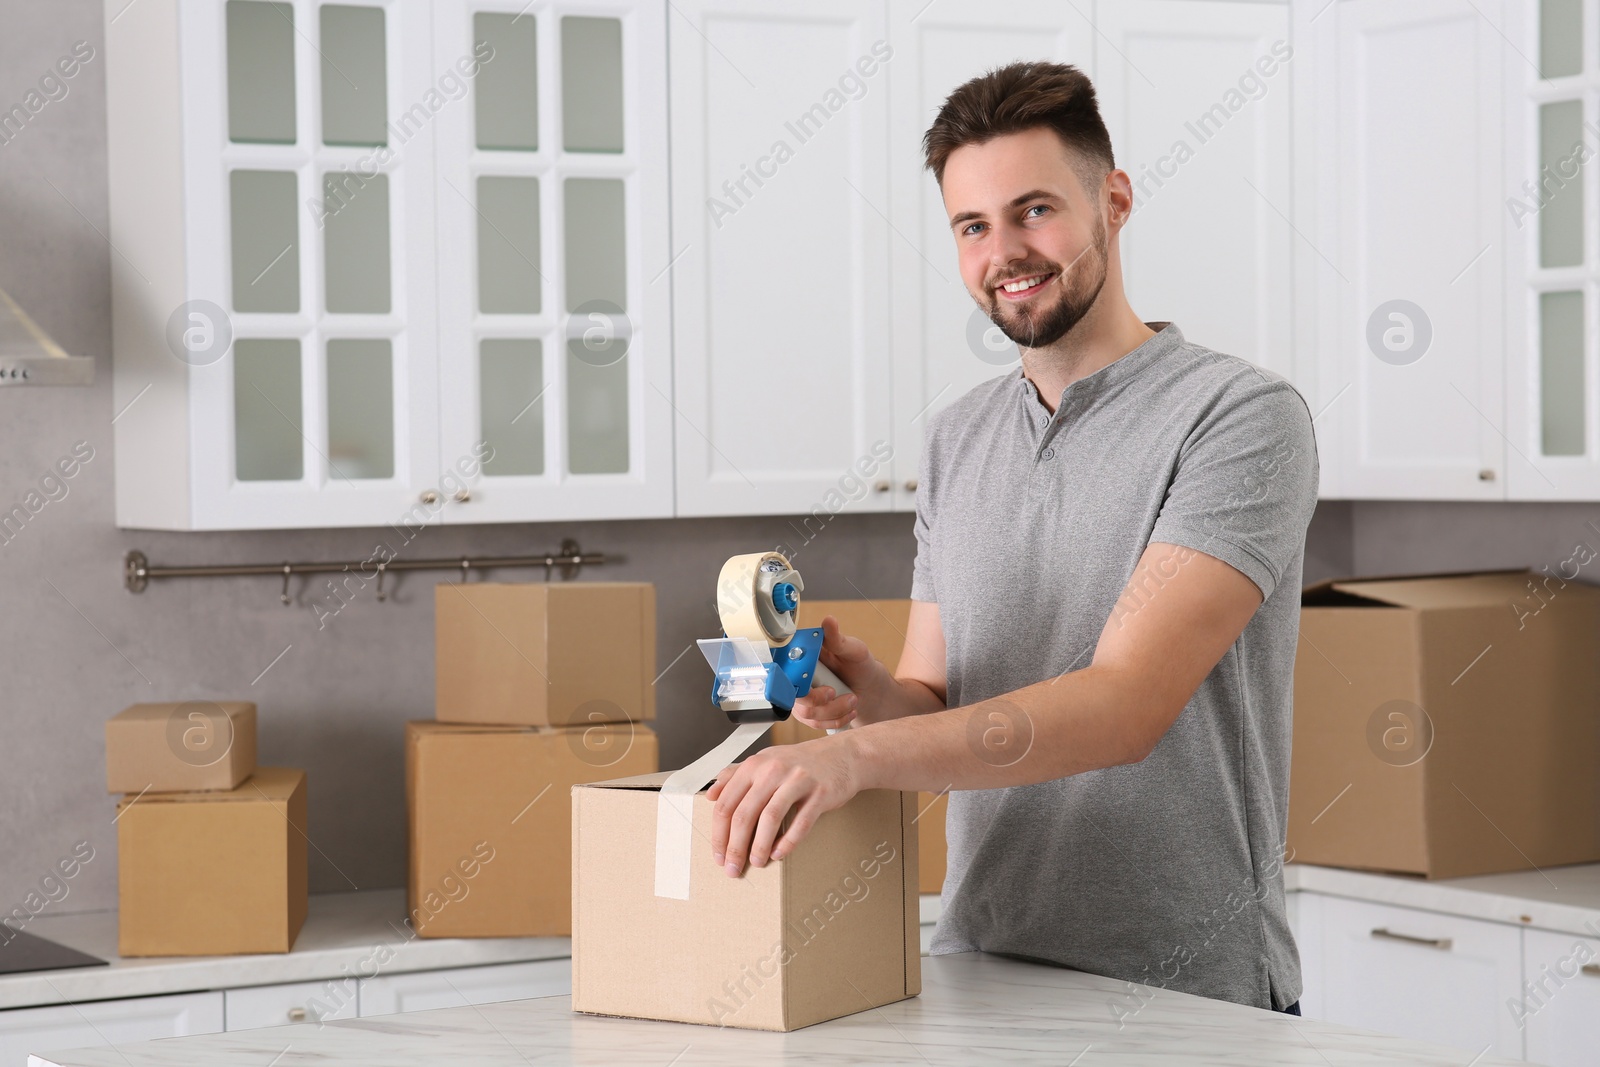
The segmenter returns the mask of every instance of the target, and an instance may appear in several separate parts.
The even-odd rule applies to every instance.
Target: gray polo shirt
[[[1265,601],[1146,760],[1027,786],[951,793],[947,824],[949,864],[932,952],[988,951],[1043,960],[1136,983],[1106,1007],[1119,1020],[1134,1015],[1151,987],[1164,987],[1261,1007],[1285,1008],[1302,992],[1298,957],[1285,914],[1281,865],[1287,818],[1292,686],[1305,532],[1314,507],[1318,477],[1311,417],[1300,395],[1284,380],[1238,359],[1187,342],[1175,324],[1150,323],[1158,334],[1112,364],[1066,388],[1053,418],[1019,369],[980,385],[933,418],[926,433],[917,504],[913,599],[938,603],[947,646],[948,706],[969,705],[1088,665],[1107,618],[1159,593],[1159,582],[1118,603],[1137,561],[1150,541],[1189,547],[1230,564],[1257,584]]]

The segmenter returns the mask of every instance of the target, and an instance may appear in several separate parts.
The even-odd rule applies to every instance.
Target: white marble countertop
[[[1412,876],[1358,871],[1292,863],[1285,866],[1285,890],[1308,891],[1591,937],[1600,937],[1600,863],[1434,881]]]
[[[925,959],[923,995],[786,1034],[572,1014],[567,996],[164,1040],[36,1056],[30,1063],[65,1067],[294,1067],[300,1064],[382,1064],[388,1067],[431,1067],[446,1062],[512,1066],[628,1063],[744,1067],[752,1063],[960,1066],[1002,1060],[1018,1064],[1160,1063],[1174,1067],[1325,1067],[1394,1065],[1460,1067],[1464,1056],[1455,1050],[1159,989],[1120,1027],[1110,1008],[1125,995],[1125,984],[1096,976],[973,953]],[[1473,1067],[1508,1064],[1514,1061],[1481,1058]]]
[[[110,961],[106,966],[0,975],[0,1009],[339,978],[374,968],[373,956],[386,946],[392,957],[381,961],[384,974],[569,957],[569,938],[422,939],[413,937],[404,922],[406,909],[404,889],[386,889],[312,895],[307,920],[290,953],[280,954],[190,957],[120,958],[117,954],[117,915],[114,910],[54,916],[42,915],[25,927],[29,932]]]

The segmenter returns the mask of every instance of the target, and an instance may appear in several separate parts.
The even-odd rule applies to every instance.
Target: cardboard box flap
[[[1538,576],[1527,570],[1509,570],[1501,572],[1454,573],[1365,579],[1333,579],[1309,585],[1302,592],[1302,605],[1308,607],[1395,607],[1422,610],[1492,606],[1524,594],[1527,581]]]
[[[171,793],[150,793],[126,796],[118,804],[118,811],[136,804],[169,803],[199,803],[281,801],[287,801],[306,779],[303,770],[277,767],[258,767],[250,778],[233,790],[198,791]]]
[[[580,783],[573,788],[659,790],[673,771],[669,771],[651,773],[614,779],[600,782]]]
[[[253,702],[193,700],[191,701],[142,703],[129,706],[114,717],[114,721],[155,721],[164,722],[170,718],[180,709],[194,705],[214,707],[231,717],[255,713],[257,707]]]

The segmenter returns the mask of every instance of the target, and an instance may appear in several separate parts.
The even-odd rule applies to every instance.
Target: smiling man
[[[921,467],[911,612],[905,649],[894,672],[828,619],[823,659],[855,693],[816,688],[795,714],[813,726],[850,728],[806,744],[772,747],[725,771],[715,785],[714,856],[733,875],[788,854],[823,814],[869,787],[949,793],[949,865],[934,953],[989,950],[1275,1010],[1298,1010],[1300,967],[1285,913],[1280,859],[1287,817],[1292,681],[1305,531],[1315,503],[1317,464],[1310,416],[1300,396],[1278,376],[1188,341],[1173,322],[1143,323],[1124,296],[1118,237],[1134,206],[1128,174],[1117,168],[1089,79],[1070,65],[1011,64],[968,82],[950,94],[924,139],[926,163],[940,184],[964,283],[992,321],[1021,348],[1021,368],[975,388],[929,422]]]

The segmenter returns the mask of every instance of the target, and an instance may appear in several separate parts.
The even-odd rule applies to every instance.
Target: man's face
[[[1045,347],[1060,339],[1090,310],[1101,289],[1107,274],[1107,233],[1097,190],[1087,193],[1077,178],[1068,149],[1052,129],[1041,127],[958,148],[947,158],[941,189],[957,246],[962,279],[977,303],[1010,340],[1026,348]]]

